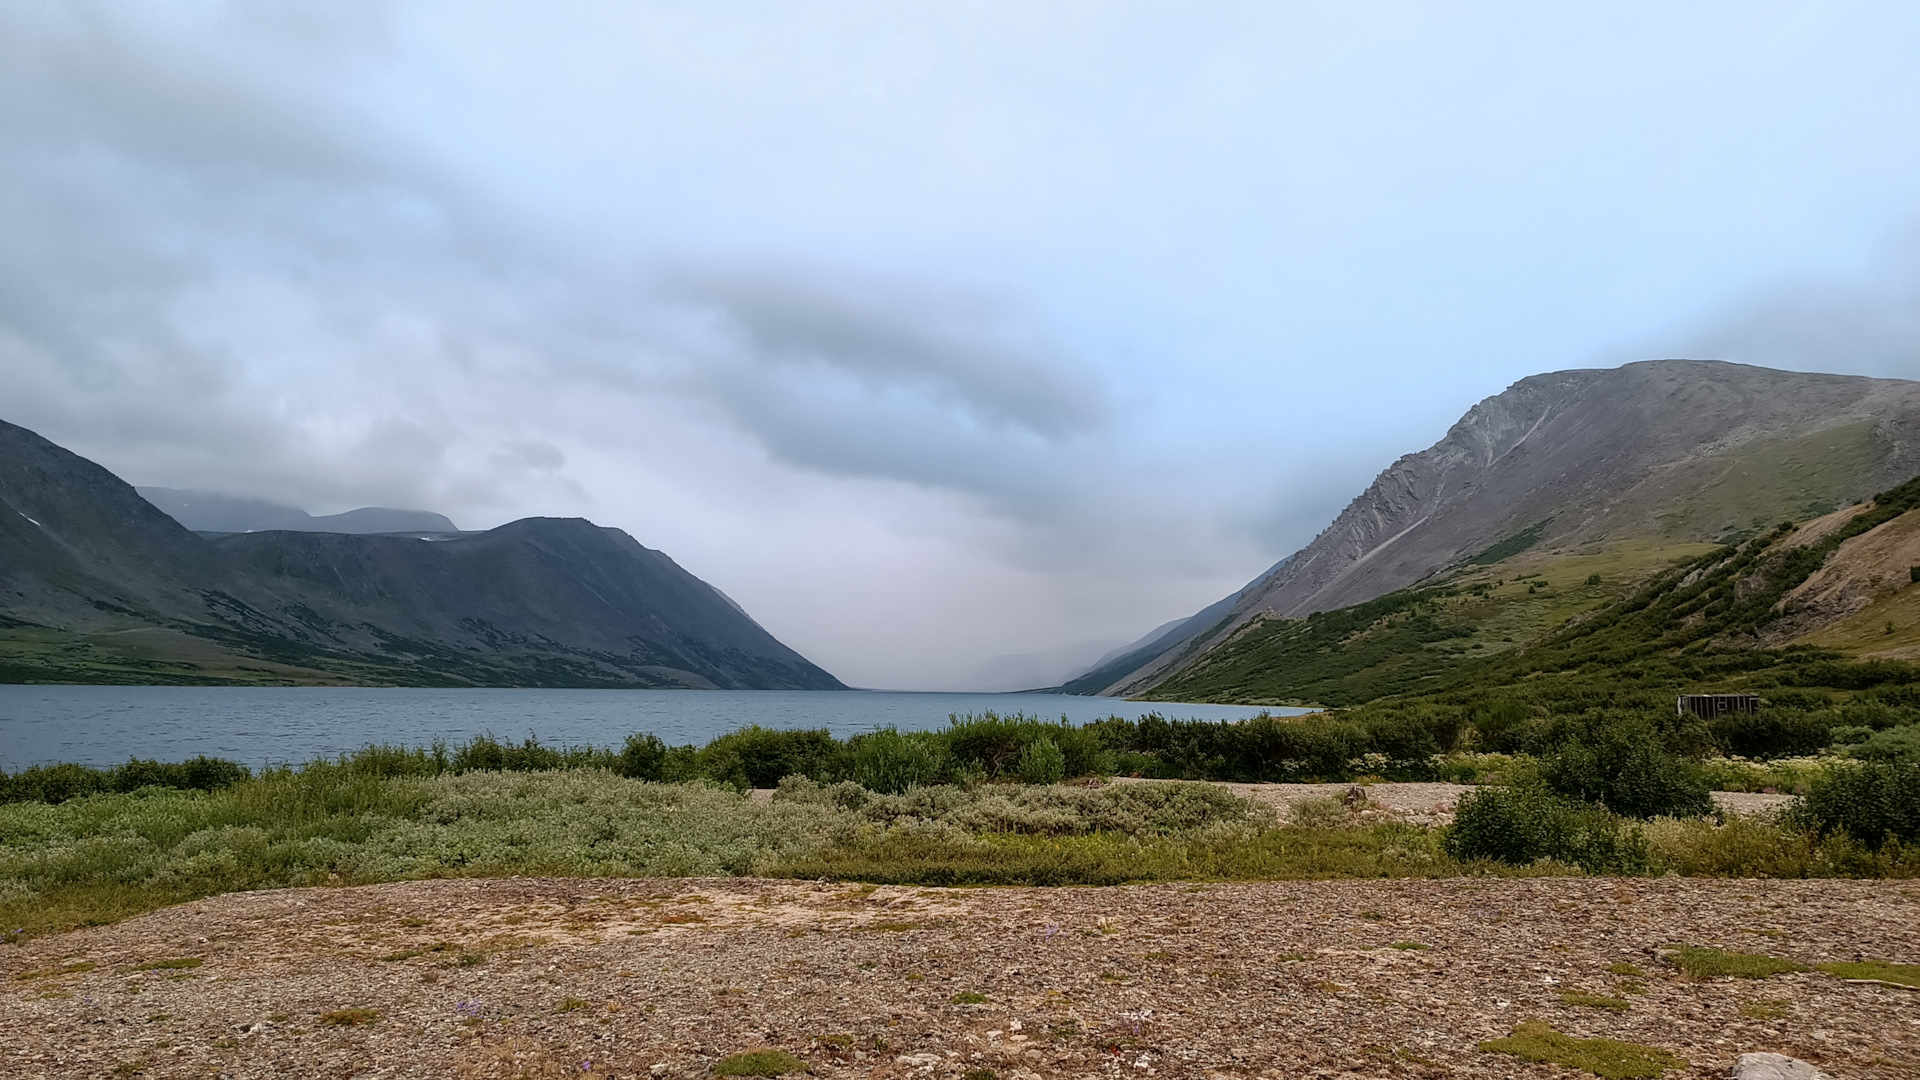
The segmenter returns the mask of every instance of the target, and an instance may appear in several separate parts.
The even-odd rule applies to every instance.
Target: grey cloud
[[[116,462],[131,462],[143,481],[296,501],[315,509],[366,502],[433,506],[562,468],[565,456],[540,434],[539,399],[556,389],[615,370],[637,413],[691,399],[791,466],[828,475],[886,479],[965,494],[1004,516],[1058,521],[1084,482],[1072,476],[1105,434],[1110,409],[1098,378],[1052,345],[1018,304],[962,289],[790,265],[685,265],[637,282],[538,239],[538,223],[479,211],[429,163],[395,150],[377,122],[309,85],[317,72],[344,79],[382,47],[379,4],[330,21],[311,7],[300,17],[333,27],[289,75],[197,53],[188,45],[83,6],[42,19],[0,16],[0,232],[0,378],[8,416]],[[298,27],[245,25],[239,37],[269,58]]]
[[[1842,372],[1920,380],[1920,230],[1914,230],[1883,250],[1861,275],[1812,277],[1774,283],[1738,299],[1717,314],[1678,333],[1656,351],[1662,354],[1708,357],[1792,369]]]
[[[836,289],[791,272],[682,276],[670,282],[665,295],[711,314],[720,331],[741,354],[758,363],[829,369],[859,381],[875,393],[905,392],[940,405],[953,406],[987,428],[1017,428],[1051,441],[1096,427],[1106,419],[1106,402],[1097,386],[1070,377],[1058,356],[1049,356],[1035,340],[1038,336],[1000,304],[951,292],[939,296],[866,282],[841,282]]]

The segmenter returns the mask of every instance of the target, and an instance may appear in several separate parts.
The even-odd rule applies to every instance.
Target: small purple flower
[[[581,1061],[581,1072],[590,1072],[592,1064],[591,1059]]]

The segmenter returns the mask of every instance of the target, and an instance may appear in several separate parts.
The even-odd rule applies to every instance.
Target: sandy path
[[[1437,824],[1450,821],[1459,798],[1476,789],[1472,786],[1449,783],[1426,782],[1418,783],[1378,783],[1362,786],[1367,805],[1361,812],[1363,816],[1370,812],[1420,824]],[[1354,784],[1265,784],[1219,783],[1242,797],[1273,805],[1285,820],[1290,814],[1293,804],[1304,800],[1347,797]],[[1785,807],[1794,797],[1780,794],[1714,792],[1715,805],[1723,812],[1745,814],[1769,813]],[[1115,778],[1116,783],[1145,782],[1129,778]]]
[[[0,949],[0,1075],[15,1077],[145,1076],[442,1077],[579,1076],[698,1077],[723,1055],[768,1044],[801,1056],[819,1076],[871,1076],[1024,1080],[1034,1077],[1420,1076],[1565,1077],[1573,1074],[1474,1049],[1531,1016],[1581,1036],[1608,1036],[1667,1047],[1695,1063],[1683,1076],[1722,1076],[1738,1052],[1772,1049],[1822,1064],[1837,1077],[1909,1077],[1920,1062],[1917,992],[1799,973],[1758,981],[1684,982],[1652,955],[1665,943],[1713,944],[1813,961],[1874,957],[1920,962],[1920,891],[1898,882],[1562,879],[1139,886],[1113,889],[911,889],[750,880],[458,880],[228,895],[103,927]],[[1623,1013],[1562,1002],[1563,990],[1624,994],[1633,1006]],[[324,1013],[369,1008],[380,1018],[368,1026],[323,1026]],[[156,961],[198,959],[200,967],[148,967]],[[1637,964],[1643,978],[1610,973],[1615,964]]]

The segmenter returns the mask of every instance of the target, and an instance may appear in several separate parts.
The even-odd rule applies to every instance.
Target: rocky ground
[[[1692,1064],[1672,1076],[1721,1076],[1742,1051],[1776,1051],[1819,1064],[1836,1078],[1911,1076],[1920,1065],[1920,992],[1802,972],[1758,980],[1686,981],[1656,956],[1662,945],[1711,945],[1813,962],[1873,958],[1920,962],[1920,890],[1900,882],[1559,879],[1160,885],[1106,889],[916,889],[765,880],[450,880],[226,895],[100,928],[0,948],[0,1076],[695,1077],[743,1049],[783,1048],[819,1074],[969,1080],[1064,1076],[1573,1076],[1566,1070],[1476,1049],[1534,1017],[1572,1035],[1609,1037],[1671,1049]],[[1619,997],[1623,1011],[1563,1000],[1568,991]]]

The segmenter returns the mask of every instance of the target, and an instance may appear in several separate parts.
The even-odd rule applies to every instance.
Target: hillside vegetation
[[[1784,523],[1720,545],[1623,544],[1593,553],[1519,554],[1489,566],[1464,565],[1425,587],[1401,590],[1354,607],[1292,619],[1270,617],[1257,622],[1154,689],[1149,699],[1352,706],[1391,696],[1484,691],[1543,701],[1596,693],[1666,700],[1678,692],[1794,689],[1851,692],[1912,683],[1920,673],[1906,664],[1856,663],[1850,654],[1878,645],[1858,624],[1920,601],[1907,565],[1898,566],[1898,579],[1845,603],[1810,589],[1850,552],[1868,552],[1881,535],[1908,536],[1920,527],[1920,481],[1915,479],[1862,504],[1796,525]],[[1776,703],[1790,709],[1806,695],[1789,695]]]

